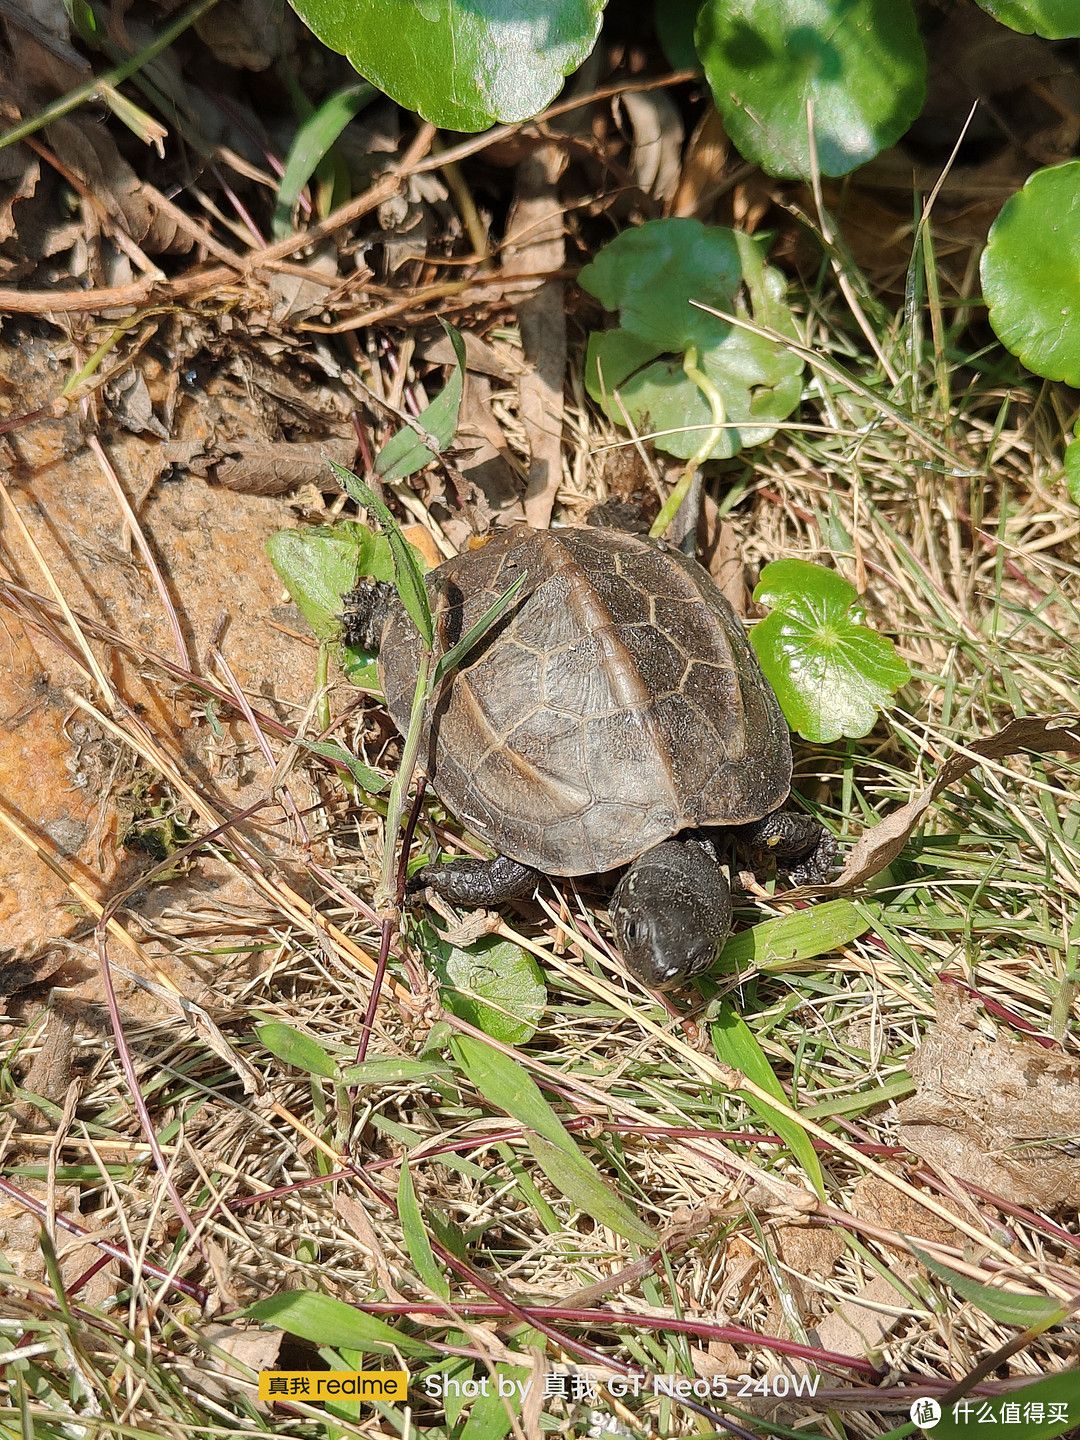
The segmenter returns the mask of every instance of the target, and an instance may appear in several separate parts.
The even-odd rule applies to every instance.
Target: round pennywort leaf
[[[324,45],[346,55],[357,71],[405,108],[446,129],[479,131],[494,123],[528,119],[542,110],[561,88],[562,80],[591,52],[599,30],[604,0],[548,0],[543,4],[522,3],[518,0],[289,0],[295,10]]]
[[[791,727],[812,742],[825,743],[843,736],[857,738],[869,733],[882,706],[909,677],[909,671],[890,640],[865,627],[855,587],[834,572],[801,560],[786,560],[765,566],[753,599],[771,607],[772,613],[752,630],[750,641]]]
[[[774,176],[810,178],[813,169],[807,117],[812,112],[818,164],[824,175],[845,175],[899,139],[921,110],[925,95],[926,60],[910,0],[705,0],[697,20],[696,43],[716,105],[732,138],[743,155]]]
[[[991,325],[1003,344],[1036,374],[1080,388],[1080,159],[1036,171],[1020,191],[1009,197],[992,227],[981,264],[982,283]]]
[[[797,404],[801,392],[802,360],[784,344],[755,334],[700,308],[703,304],[789,336],[796,334],[781,273],[765,264],[761,241],[753,237],[684,217],[652,221],[623,233],[604,247],[578,277],[582,287],[619,315],[620,327],[590,336],[586,364],[586,387],[613,421],[625,424],[628,416],[638,433],[650,436],[659,449],[687,460],[697,453],[714,420],[709,398],[686,371],[687,355],[721,396],[725,423],[707,458],[728,458],[746,445],[764,442]]]
[[[1047,39],[1062,39],[1080,35],[1080,9],[1075,0],[977,0],[978,4],[989,14],[1003,24],[1016,31],[1027,34],[1035,33]]]

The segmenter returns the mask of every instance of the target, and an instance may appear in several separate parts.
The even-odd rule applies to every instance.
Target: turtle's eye
[[[632,945],[636,945],[642,942],[647,936],[648,928],[644,922],[638,919],[632,919],[625,928],[625,939]]]

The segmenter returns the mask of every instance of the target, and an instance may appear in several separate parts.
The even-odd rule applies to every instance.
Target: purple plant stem
[[[165,1269],[147,1260],[137,1261],[121,1247],[89,1230],[61,1213],[57,1213],[52,1217],[58,1227],[102,1249],[108,1257],[124,1265],[135,1274],[144,1273],[178,1290],[203,1306],[208,1301],[208,1292],[201,1287],[171,1274]],[[0,1177],[0,1191],[43,1219],[46,1215],[46,1205],[7,1179]]]
[[[429,1242],[434,1253],[459,1276],[488,1296],[491,1301],[522,1323],[539,1330],[561,1348],[577,1356],[588,1364],[616,1371],[626,1376],[646,1378],[645,1372],[603,1354],[561,1333],[556,1327],[549,1325],[537,1309],[528,1310],[504,1295],[482,1275],[451,1252],[433,1236],[429,1236]],[[678,1403],[700,1415],[739,1440],[758,1440],[754,1435],[726,1417],[687,1397],[678,1396]],[[394,1200],[371,1181],[361,1167],[354,1167],[354,1176],[396,1216],[397,1208]]]

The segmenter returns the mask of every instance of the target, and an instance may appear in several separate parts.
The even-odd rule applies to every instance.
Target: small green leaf
[[[910,1241],[913,1254],[927,1269],[988,1316],[998,1322],[1034,1330],[1038,1333],[1062,1321],[1069,1314],[1069,1307],[1056,1298],[1047,1296],[1014,1294],[978,1282],[954,1270],[931,1257]]]
[[[375,536],[367,527],[355,522],[345,522],[338,525],[276,531],[266,542],[267,553],[275,570],[317,638],[322,641],[334,638],[341,630],[341,597],[355,587],[360,576],[369,573],[375,550]]]
[[[981,277],[991,325],[1003,344],[1036,374],[1080,388],[1080,229],[1080,159],[1035,171],[1021,190],[1009,197],[991,228],[981,263]]]
[[[564,77],[576,69],[594,47],[603,8],[602,0],[549,0],[542,6],[508,4],[501,0],[409,0],[409,4],[390,0],[289,0],[295,10],[323,44],[347,56],[355,68],[401,106],[448,130],[479,131],[495,123],[525,120],[541,112],[560,90]]]
[[[316,1041],[283,1023],[269,1022],[256,1026],[256,1035],[261,1044],[281,1061],[312,1074],[331,1079],[337,1078],[338,1069],[333,1059]]]
[[[786,1104],[787,1097],[754,1033],[736,1012],[730,1001],[722,1001],[720,1016],[711,1027],[711,1035],[717,1058],[724,1064],[739,1070],[760,1088],[767,1091]],[[802,1167],[819,1197],[825,1199],[824,1183],[819,1160],[809,1137],[803,1129],[769,1105],[748,1092],[741,1090],[737,1092],[762,1120],[784,1140],[792,1154]]]
[[[332,742],[310,741],[297,736],[293,743],[311,752],[345,765],[356,782],[366,793],[373,795],[379,794],[389,786],[390,781],[372,770],[361,762],[344,747]]]
[[[855,588],[835,572],[802,560],[785,560],[765,566],[753,599],[772,608],[772,613],[751,631],[751,644],[791,726],[809,740],[824,744],[845,735],[856,739],[868,733],[876,721],[878,710],[909,677],[909,669],[897,654],[891,641],[861,624],[862,614]]]
[[[429,1345],[335,1298],[313,1291],[288,1291],[255,1303],[243,1312],[246,1316],[275,1326],[317,1344],[368,1352],[393,1353],[395,1349],[405,1355],[428,1356],[434,1353]]]
[[[897,141],[922,110],[926,86],[926,59],[912,5],[906,0],[705,0],[697,20],[696,45],[717,107],[735,144],[746,159],[757,162],[771,176],[811,179],[813,168],[807,114],[812,110],[818,167],[825,176],[845,175]]]
[[[1080,439],[1073,439],[1066,449],[1064,459],[1064,471],[1066,482],[1066,487],[1070,498],[1074,504],[1080,506]]]
[[[436,1294],[444,1298],[449,1298],[450,1286],[446,1277],[435,1258],[416,1196],[408,1163],[402,1163],[397,1195],[398,1212],[407,1248],[414,1267],[421,1280]]]
[[[1080,36],[1080,8],[1075,0],[977,0],[978,4],[996,20],[1014,30],[1026,34],[1035,33],[1047,39],[1062,39]]]
[[[341,648],[341,670],[346,679],[355,687],[376,695],[381,694],[380,683],[376,656],[357,647],[344,645]]]
[[[456,434],[463,391],[465,370],[465,345],[460,333],[446,321],[440,321],[453,347],[456,362],[443,389],[419,416],[417,422],[437,443],[440,451],[448,446]],[[388,482],[403,479],[415,473],[437,457],[410,426],[403,426],[381,449],[375,461],[375,472]]]
[[[278,240],[291,232],[293,225],[293,212],[302,190],[326,154],[355,115],[375,97],[378,91],[365,81],[344,87],[330,95],[299,128],[293,141],[280,182],[272,222],[272,235]]]
[[[406,540],[398,523],[387,507],[361,479],[332,461],[328,461],[346,492],[361,506],[377,517],[390,548],[394,567],[394,582],[403,606],[415,625],[426,648],[430,650],[434,634],[434,626],[419,553]]]
[[[413,1081],[434,1081],[453,1074],[450,1065],[433,1057],[426,1059],[415,1059],[392,1057],[370,1059],[342,1070],[340,1078],[350,1086],[378,1086]]]
[[[547,996],[544,974],[533,957],[519,945],[495,936],[482,937],[467,948],[456,947],[438,937],[426,924],[419,929],[419,941],[441,985],[441,1000],[449,1011],[504,1043],[515,1044],[531,1039],[542,1017]]]
[[[456,1034],[451,1043],[451,1049],[457,1063],[479,1094],[489,1103],[505,1111],[525,1127],[536,1131],[552,1143],[572,1154],[577,1154],[577,1147],[536,1084],[521,1066],[497,1049],[470,1036]]]
[[[639,432],[651,435],[659,448],[687,460],[696,454],[716,419],[708,396],[685,372],[688,353],[719,395],[727,423],[710,451],[710,458],[728,458],[745,445],[763,443],[800,400],[803,361],[784,345],[751,333],[698,307],[704,305],[794,337],[795,330],[781,273],[764,264],[761,240],[690,219],[654,220],[616,236],[581,273],[578,282],[609,310],[619,310],[620,328],[590,335],[586,363],[586,388],[610,418],[625,425],[627,415]]]
[[[433,686],[438,684],[446,674],[461,664],[513,601],[528,577],[524,574],[514,581],[458,642],[441,656],[435,668]]]
[[[788,965],[829,953],[857,938],[869,928],[870,920],[849,901],[840,899],[814,905],[786,916],[762,922],[729,938],[722,951],[718,964],[725,969],[742,971],[751,966],[767,970],[782,970]]]
[[[535,1158],[549,1180],[580,1210],[591,1216],[594,1220],[644,1248],[651,1249],[658,1243],[656,1232],[641,1219],[636,1210],[604,1181],[577,1147],[570,1151],[550,1142],[545,1136],[526,1129],[526,1139]]]
[[[496,1381],[480,1393],[473,1403],[468,1419],[456,1440],[500,1440],[512,1429],[511,1413],[518,1414],[522,1408],[523,1398],[520,1387],[529,1385],[531,1372],[526,1368],[498,1365],[496,1373]],[[490,1381],[490,1377],[485,1374],[484,1378]]]

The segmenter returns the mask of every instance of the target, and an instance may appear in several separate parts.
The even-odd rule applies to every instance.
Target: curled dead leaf
[[[901,854],[910,836],[941,791],[964,777],[983,760],[998,760],[1027,751],[1042,753],[1055,750],[1080,752],[1080,715],[1016,718],[993,735],[972,742],[946,762],[931,785],[912,800],[863,833],[850,852],[840,876],[827,886],[803,887],[784,898],[836,893],[853,889],[881,871]]]

